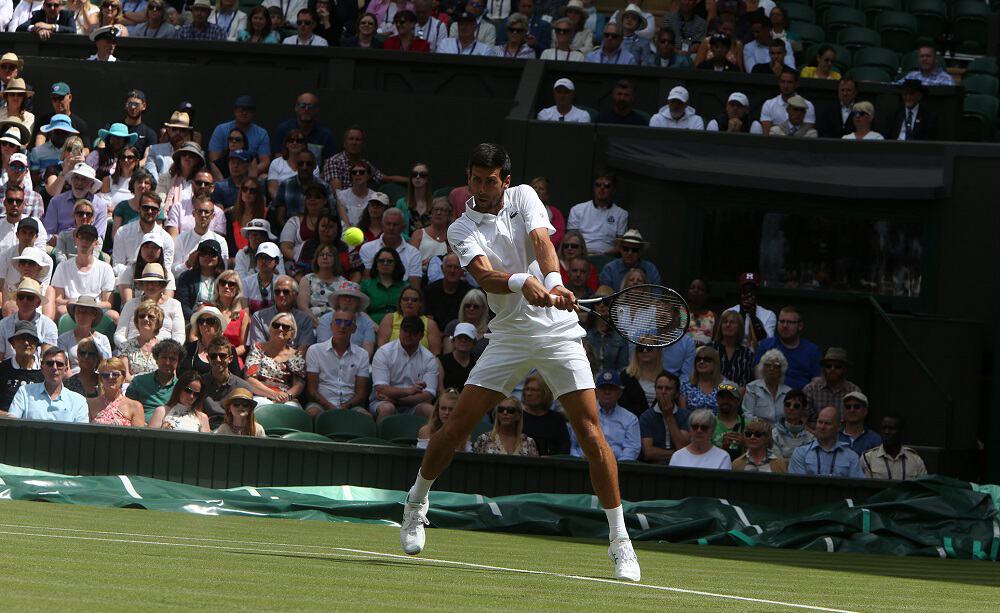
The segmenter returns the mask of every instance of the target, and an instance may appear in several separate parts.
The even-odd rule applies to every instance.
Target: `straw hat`
[[[217,320],[219,324],[219,334],[223,333],[230,323],[229,318],[217,308],[209,305],[205,305],[198,308],[190,317],[190,330],[195,331],[198,329],[197,324],[199,318],[203,316],[210,316]]]
[[[105,310],[98,302],[94,296],[87,296],[81,295],[76,298],[67,305],[67,310],[71,319],[75,322],[75,312],[77,307],[83,307],[95,309],[100,311],[96,321],[99,321],[103,315]]]
[[[14,93],[20,93],[25,94],[26,97],[30,97],[34,95],[34,91],[28,89],[23,78],[15,78],[10,80],[7,86],[3,92],[3,95]]]

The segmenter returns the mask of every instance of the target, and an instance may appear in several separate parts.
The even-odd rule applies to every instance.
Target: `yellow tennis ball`
[[[349,246],[353,248],[363,243],[364,241],[364,233],[360,228],[354,227],[349,227],[344,232],[342,237],[344,242]]]

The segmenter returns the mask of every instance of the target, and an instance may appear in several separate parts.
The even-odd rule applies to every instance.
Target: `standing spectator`
[[[712,437],[713,444],[729,453],[731,459],[735,459],[745,451],[744,433],[747,420],[753,418],[753,415],[740,414],[740,393],[738,387],[730,382],[722,382],[717,386],[716,399],[718,410],[718,417],[717,426]]]
[[[814,435],[807,429],[805,421],[805,407],[806,397],[802,391],[793,389],[786,394],[784,402],[784,416],[778,419],[774,424],[771,435],[773,446],[784,458],[790,458],[795,449],[811,442],[815,439]]]
[[[775,336],[761,340],[755,352],[755,365],[760,363],[762,356],[771,349],[778,349],[785,357],[788,363],[788,368],[785,378],[785,383],[792,388],[802,389],[814,378],[820,375],[820,350],[814,343],[800,336],[804,326],[801,314],[796,306],[785,306],[779,313]]]
[[[635,349],[627,367],[621,373],[621,379],[624,391],[619,403],[638,417],[651,407],[656,400],[655,382],[659,374],[663,372],[663,352],[658,348],[639,345]]]
[[[539,452],[532,438],[523,433],[523,411],[520,401],[514,397],[508,397],[500,402],[495,409],[495,419],[492,431],[479,436],[473,445],[473,451],[477,453],[503,455],[538,456]]]
[[[375,266],[370,277],[361,282],[361,289],[369,299],[369,304],[366,310],[376,325],[380,324],[383,317],[388,314],[393,312],[403,289],[409,286],[404,279],[405,270],[401,260],[396,250],[390,247],[383,247],[378,250],[373,259]]]
[[[650,127],[691,130],[704,130],[704,120],[696,114],[695,109],[688,105],[689,95],[687,89],[682,86],[675,86],[668,95],[667,104],[660,108],[657,113],[652,116],[649,123]]]
[[[302,355],[292,344],[297,334],[296,318],[287,312],[280,312],[271,318],[269,328],[269,338],[263,342],[256,342],[252,345],[247,359],[245,372],[248,381],[253,389],[255,401],[265,404],[269,402],[289,404],[302,408],[299,398],[305,387],[306,364]]]
[[[618,404],[623,392],[621,380],[617,372],[606,370],[600,372],[595,379],[597,397],[599,406],[598,415],[601,429],[612,452],[618,461],[637,460],[641,451],[641,438],[638,418],[634,414]],[[585,457],[578,442],[574,431],[570,429],[570,453],[577,457]]]
[[[40,370],[40,361],[37,354],[40,344],[40,340],[34,324],[29,321],[18,321],[14,328],[13,334],[9,336],[5,342],[14,348],[0,364],[0,409],[0,417],[6,417],[8,413],[6,409],[10,407],[15,395],[19,389],[27,384],[43,382],[43,376]]]
[[[408,316],[401,322],[399,339],[382,346],[375,353],[372,364],[372,380],[374,387],[374,399],[369,408],[379,423],[386,417],[400,413],[412,413],[416,415],[429,416],[433,409],[432,401],[436,395],[439,378],[439,363],[432,353],[420,345],[424,332],[424,324],[418,317]]]
[[[441,351],[441,332],[434,320],[423,314],[423,300],[421,290],[411,287],[405,287],[400,294],[395,312],[388,314],[382,318],[377,331],[376,346],[379,347],[399,337],[401,321],[408,317],[418,317],[423,323],[425,330],[421,345],[430,350],[433,355],[439,355]]]
[[[853,77],[847,76],[841,79],[838,84],[838,97],[836,102],[831,102],[823,106],[817,111],[816,126],[820,137],[827,138],[839,138],[855,131],[853,116],[854,105],[857,101],[857,84]]]
[[[353,409],[370,416],[366,406],[371,376],[368,354],[364,349],[351,343],[351,336],[357,330],[356,321],[358,313],[344,309],[335,310],[331,323],[332,337],[328,343],[317,343],[309,347],[305,357],[307,390],[311,402],[305,408],[311,417],[316,418],[325,411]]]
[[[227,40],[228,34],[222,27],[209,21],[209,16],[213,8],[210,0],[195,0],[190,6],[190,12],[192,19],[191,23],[180,27],[175,34],[175,38],[182,40],[221,41]]]
[[[890,415],[883,418],[881,425],[882,444],[864,453],[861,458],[862,469],[868,478],[873,478],[902,481],[911,480],[927,474],[926,468],[922,459],[918,453],[911,448],[902,446],[902,436],[904,428],[904,421],[902,417],[897,415]]]
[[[942,67],[938,63],[937,50],[933,44],[923,44],[918,47],[918,69],[907,73],[898,83],[904,83],[910,80],[917,80],[924,86],[954,86],[954,81],[950,74]]]
[[[434,434],[443,428],[457,405],[459,390],[452,388],[448,388],[439,395],[435,403],[433,411],[427,422],[418,430],[416,447],[420,449],[426,449],[430,439]],[[472,452],[472,443],[467,439],[458,444],[456,451]]]
[[[768,134],[772,136],[782,136],[812,138],[818,137],[818,133],[813,124],[804,120],[809,110],[810,103],[797,94],[786,100],[786,120],[771,126]]]
[[[103,310],[94,296],[82,295],[75,298],[67,304],[69,317],[76,324],[72,329],[58,336],[58,346],[65,351],[69,361],[70,375],[76,375],[80,370],[78,355],[78,348],[84,340],[91,339],[99,352],[102,359],[106,359],[112,356],[110,341],[105,335],[93,329],[103,317]],[[97,362],[95,358],[92,367],[96,369]]]
[[[744,321],[744,333],[743,344],[754,350],[760,341],[774,335],[777,321],[775,313],[757,304],[758,276],[753,272],[741,273],[738,281],[740,296],[740,303],[728,309],[739,313]]]
[[[116,342],[117,355],[123,359],[127,381],[131,381],[137,375],[153,372],[156,368],[156,361],[151,352],[159,340],[159,336],[164,320],[164,311],[155,301],[149,300],[141,302],[136,308],[132,319],[137,335],[132,337],[121,343]]]
[[[583,62],[586,58],[579,49],[572,47],[575,40],[575,25],[573,21],[566,17],[553,20],[551,27],[555,38],[551,48],[544,49],[541,54],[540,59],[545,60]],[[588,51],[591,43],[587,42]]]
[[[867,427],[866,420],[868,413],[868,399],[861,391],[854,391],[846,394],[843,399],[843,428],[839,435],[839,441],[848,444],[854,452],[860,456],[866,452],[882,444],[882,439],[880,435]]]
[[[623,35],[621,26],[616,21],[605,25],[602,37],[603,41],[599,47],[585,56],[585,62],[618,65],[637,65],[641,58],[637,58],[626,48],[622,44]]]
[[[180,343],[171,339],[166,339],[158,342],[152,349],[152,354],[156,364],[156,370],[139,375],[134,376],[126,392],[127,397],[142,403],[147,421],[151,418],[155,409],[165,404],[171,396],[177,381],[176,373],[177,367],[184,357],[184,350]]]
[[[6,415],[11,418],[83,423],[90,422],[87,403],[83,396],[64,388],[63,381],[67,374],[68,359],[63,350],[57,347],[51,347],[42,354],[42,371],[43,381],[39,383],[31,383],[21,386],[16,392]]]
[[[789,465],[789,473],[797,475],[864,478],[858,455],[851,448],[849,444],[838,439],[838,431],[842,416],[836,407],[828,406],[820,410],[816,421],[815,440],[794,450]]]
[[[211,427],[203,406],[205,395],[203,382],[194,371],[188,371],[179,376],[168,400],[162,405],[156,408],[149,420],[148,427],[152,429],[160,429],[195,432],[211,432]]]
[[[441,371],[441,381],[439,387],[443,389],[453,388],[462,389],[468,377],[476,363],[476,358],[472,353],[473,348],[476,341],[477,333],[476,328],[470,323],[463,322],[456,325],[452,336],[451,351],[440,355]]]
[[[705,38],[707,31],[707,21],[695,12],[697,0],[679,0],[677,11],[665,13],[662,23],[662,30],[670,29],[674,32],[675,38],[680,44],[680,53],[691,56],[696,55],[700,41]]]
[[[64,262],[56,268],[48,294],[48,299],[43,308],[46,315],[52,320],[66,313],[68,304],[82,295],[96,297],[97,307],[105,309],[111,309],[111,296],[115,283],[115,278],[111,265],[94,257],[94,250],[98,236],[98,230],[92,225],[84,225],[77,228],[76,236],[77,254],[75,258]],[[118,318],[118,312],[109,310],[105,313],[115,322]]]
[[[185,319],[189,319],[200,306],[211,302],[215,294],[216,278],[226,268],[221,256],[220,242],[213,239],[205,239],[198,244],[196,252],[196,266],[182,273],[177,280],[177,300],[181,305]]]
[[[646,119],[634,110],[634,86],[631,81],[621,79],[616,84],[612,92],[612,104],[610,108],[600,112],[597,119],[597,123],[606,123],[643,126],[647,124]],[[553,239],[553,244],[557,246],[558,242]]]
[[[553,97],[554,105],[540,110],[537,115],[537,120],[550,121],[584,123],[591,123],[590,114],[584,110],[574,106],[575,92],[575,85],[569,78],[560,78],[555,81],[553,88]]]
[[[420,288],[423,274],[421,264],[421,256],[419,250],[402,239],[403,221],[403,212],[396,208],[388,208],[383,215],[382,222],[383,232],[379,237],[362,245],[360,255],[362,262],[370,277],[374,278],[378,272],[375,268],[376,254],[381,255],[383,249],[388,247],[397,252],[400,261],[404,267],[405,275],[413,288]]]
[[[779,95],[765,101],[761,109],[760,122],[764,134],[771,134],[771,128],[785,124],[789,121],[788,107],[791,100],[796,97],[795,108],[804,109],[805,113],[798,120],[798,125],[807,124],[811,127],[816,121],[815,110],[812,103],[796,94],[799,78],[798,74],[793,69],[783,69],[778,78]]]
[[[676,48],[676,35],[673,29],[664,28],[658,31],[654,39],[655,53],[647,53],[644,60],[644,66],[668,68],[688,69],[693,68],[693,63],[688,53],[679,53]]]
[[[222,158],[226,148],[226,140],[229,134],[236,128],[241,129],[247,138],[245,149],[249,150],[257,159],[258,168],[263,170],[269,166],[271,157],[271,149],[269,136],[266,130],[253,122],[255,116],[256,106],[254,98],[248,95],[240,95],[234,102],[234,119],[216,126],[209,141],[208,154],[208,162],[214,162]],[[209,0],[196,0],[195,6],[200,2],[207,4]]]
[[[903,103],[890,120],[886,136],[892,140],[917,140],[932,141],[937,139],[937,119],[921,103],[926,90],[922,82],[915,79],[906,79],[900,86],[900,94]]]
[[[73,211],[76,202],[82,199],[90,201],[94,193],[103,188],[103,182],[97,178],[94,169],[86,163],[77,163],[68,177],[72,188],[51,199],[46,209],[44,220],[45,229],[49,236],[49,242],[54,245],[55,239],[61,231],[74,227]],[[107,206],[97,208],[93,223],[99,238],[103,238],[107,225]]]
[[[711,347],[719,353],[719,362],[722,368],[722,376],[727,379],[736,383],[741,387],[746,387],[746,384],[753,380],[753,351],[743,345],[743,316],[732,309],[723,313],[719,320],[719,324],[715,331]]]
[[[318,17],[313,9],[307,8],[303,8],[298,11],[295,24],[297,29],[297,33],[284,39],[282,42],[286,45],[298,45],[305,46],[326,47],[330,45],[327,39],[314,33],[318,22]]]
[[[252,400],[252,388],[248,382],[232,372],[233,359],[236,348],[223,336],[216,336],[207,345],[207,355],[210,366],[209,372],[201,376],[205,391],[204,409],[209,418],[210,427],[217,428],[222,424],[226,415],[225,399],[229,397],[235,390],[240,389],[246,392],[246,398]]]
[[[616,178],[610,173],[603,173],[596,177],[593,186],[593,200],[573,205],[567,221],[567,230],[578,230],[586,241],[591,254],[618,255],[618,249],[614,242],[617,237],[624,235],[628,228],[628,213],[614,202],[616,187]],[[565,244],[568,237],[564,237]]]
[[[716,315],[707,305],[709,292],[706,283],[701,279],[693,279],[689,285],[687,297],[691,317],[687,333],[698,346],[707,345],[712,342],[712,335],[716,328]]]
[[[286,314],[293,318],[296,324],[296,332],[290,341],[290,347],[304,350],[316,341],[315,328],[315,323],[310,313],[297,308],[299,288],[297,283],[292,277],[285,275],[280,275],[273,282],[274,305],[257,311],[253,315],[247,340],[248,348],[269,338],[268,325],[272,327],[270,333],[273,333],[273,317],[279,314]]]
[[[709,121],[706,127],[706,131],[719,131],[739,133],[763,134],[763,128],[759,122],[750,118],[750,110],[749,101],[746,95],[740,92],[732,92],[728,98],[726,106],[726,112]]]
[[[639,417],[643,460],[652,463],[667,464],[676,450],[685,447],[690,441],[690,434],[687,429],[691,411],[678,407],[680,380],[674,373],[662,372],[655,378],[656,403]]]
[[[288,154],[291,146],[303,144],[315,155],[317,160],[322,161],[332,156],[336,145],[332,131],[324,124],[318,121],[320,114],[320,98],[315,94],[308,91],[297,95],[293,111],[295,116],[279,124],[273,132],[271,140],[273,155],[282,152],[282,142],[284,146],[284,159],[288,166],[292,166],[293,161]],[[274,157],[268,173],[269,180],[274,179],[274,162],[280,158]],[[297,135],[302,137],[302,141],[291,142],[289,138],[293,131],[297,131]],[[285,171],[286,178],[295,172]],[[302,151],[297,146],[295,151]]]
[[[781,474],[788,472],[787,460],[775,452],[771,445],[771,423],[761,418],[753,418],[747,425],[744,431],[744,439],[747,452],[732,462],[732,471],[764,472]]]
[[[842,400],[849,392],[860,392],[860,388],[855,384],[847,379],[847,373],[850,366],[847,353],[842,347],[829,347],[821,360],[822,371],[821,376],[814,379],[802,389],[808,398],[807,407],[807,421],[811,423],[815,421],[816,416],[821,408],[827,406],[833,406],[842,411],[843,407]]]
[[[540,456],[569,454],[570,449],[569,430],[565,416],[553,409],[553,395],[543,378],[538,373],[531,373],[525,380],[522,392],[522,417],[524,434],[534,440]]]
[[[690,437],[690,441],[687,445],[673,453],[668,464],[673,467],[730,470],[732,466],[730,455],[712,443],[712,436],[717,428],[717,418],[709,409],[700,409],[691,413],[688,419]]]
[[[792,388],[785,384],[785,379],[789,364],[783,353],[777,349],[772,349],[763,353],[760,362],[760,369],[761,377],[747,384],[742,406],[745,415],[755,417],[761,417],[773,423],[783,416],[784,397]]]
[[[876,132],[871,129],[874,116],[874,107],[871,102],[863,101],[855,104],[853,110],[853,115],[855,127],[855,131],[843,136],[843,140],[884,140],[884,138],[880,133]]]
[[[428,285],[424,293],[425,303],[425,310],[441,329],[458,316],[461,302],[471,287],[464,279],[464,272],[460,265],[458,255],[449,252],[443,259],[442,264],[443,278]]]
[[[718,413],[717,398],[717,392],[724,379],[721,370],[718,352],[710,346],[697,347],[695,354],[695,367],[689,378],[682,379],[680,390],[680,405],[691,411],[702,408],[710,409],[714,413]]]
[[[642,234],[636,229],[630,229],[618,238],[618,251],[622,254],[619,258],[607,263],[601,270],[599,278],[599,284],[611,287],[620,287],[626,273],[630,270],[636,268],[642,269],[645,274],[648,283],[658,285],[662,283],[660,274],[657,268],[651,261],[641,258],[642,251],[650,244],[643,240]]]

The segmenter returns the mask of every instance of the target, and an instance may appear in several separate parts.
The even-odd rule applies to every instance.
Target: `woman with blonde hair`
[[[97,26],[102,27],[110,25],[114,25],[117,31],[119,38],[129,36],[124,17],[120,0],[102,0],[99,9]]]
[[[476,328],[477,334],[472,351],[473,357],[478,358],[486,348],[488,341],[485,337],[489,325],[490,317],[487,299],[485,293],[480,289],[474,288],[467,291],[459,304],[458,317],[447,324],[443,333],[442,353],[450,353],[454,350],[453,337],[458,323],[470,323]]]
[[[242,280],[234,270],[225,270],[217,277],[212,304],[227,318],[229,323],[222,332],[223,336],[228,339],[235,349],[239,367],[242,368],[242,358],[246,352],[246,341],[250,320],[247,301],[243,293]]]
[[[455,388],[449,388],[437,396],[433,411],[426,424],[421,427],[417,436],[417,448],[426,449],[430,438],[445,425],[457,404],[459,396],[459,390]],[[456,447],[456,451],[472,452],[472,443],[467,439]]]
[[[97,25],[99,20],[100,9],[88,0],[67,0],[66,7],[75,13],[76,33],[80,35],[90,35]]]
[[[641,415],[655,403],[656,399],[655,380],[664,369],[662,348],[637,345],[631,356],[628,366],[621,372],[621,381],[624,388],[619,404],[637,416]]]
[[[269,340],[255,343],[246,361],[246,379],[253,389],[255,400],[260,403],[278,403],[291,404],[302,407],[298,399],[305,387],[305,359],[291,344],[297,333],[297,325],[294,317],[289,313],[278,313],[269,322]]]
[[[748,418],[759,417],[776,424],[784,415],[784,401],[786,394],[793,389],[784,383],[788,367],[787,359],[779,349],[772,349],[765,352],[759,361],[760,377],[749,383],[746,387],[746,391],[742,403],[743,414]]]
[[[680,398],[679,406],[692,411],[702,408],[707,408],[717,413],[718,409],[716,395],[718,386],[724,379],[721,371],[718,351],[709,346],[702,346],[697,349],[695,353],[694,367],[688,379],[681,381]]]
[[[746,425],[743,432],[745,446],[747,451],[732,462],[732,470],[736,471],[759,472],[768,472],[780,474],[788,472],[787,460],[780,453],[776,453],[772,448],[772,423],[765,419],[759,418],[753,418]]]
[[[160,341],[159,336],[165,317],[164,311],[155,300],[145,300],[136,307],[133,322],[138,336],[133,336],[117,346],[117,356],[122,359],[124,365],[125,379],[130,382],[134,376],[155,371],[157,367],[155,358],[152,353],[153,347]]]
[[[92,424],[146,427],[146,422],[143,405],[139,402],[128,398],[121,392],[127,371],[127,366],[124,360],[118,357],[101,360],[97,370],[100,381],[99,386],[100,396],[97,403],[88,401]]]
[[[533,456],[539,456],[538,451],[533,439],[523,434],[523,411],[520,401],[514,397],[508,397],[499,403],[495,410],[495,418],[491,432],[481,434],[473,446],[473,452],[487,454]]]

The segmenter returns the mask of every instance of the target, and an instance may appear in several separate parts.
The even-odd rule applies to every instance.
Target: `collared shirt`
[[[227,381],[219,385],[210,372],[202,376],[202,383],[206,395],[203,404],[205,412],[209,418],[210,426],[214,429],[220,426],[224,420],[225,410],[221,403],[234,389],[245,389],[253,393],[253,389],[247,381],[230,373]]]
[[[742,403],[743,412],[748,418],[759,417],[767,420],[773,424],[784,417],[784,398],[792,388],[783,383],[778,384],[777,394],[774,398],[763,379],[756,379],[746,384],[746,390]]]
[[[562,114],[555,105],[539,110],[537,116],[537,120],[582,123],[591,123],[591,118],[589,113],[573,105],[566,114]]]
[[[610,412],[600,407],[598,411],[599,421],[606,440],[617,460],[636,460],[641,450],[641,441],[639,420],[633,413],[617,404]],[[574,431],[568,424],[570,438],[570,453],[577,457],[584,457],[584,453],[579,444]]]
[[[24,190],[24,197],[25,201],[21,210],[22,217],[33,217],[39,220],[43,218],[45,210],[44,202],[40,194],[32,188],[30,177],[27,174],[23,177],[20,185]],[[0,177],[0,191],[5,190],[9,182],[7,171],[3,171]],[[5,217],[5,212],[0,211],[0,217]]]
[[[351,343],[356,346],[363,348],[365,343],[371,343],[374,347],[375,339],[375,324],[372,318],[366,312],[360,311],[355,313],[356,323],[356,329],[351,338]],[[331,340],[332,336],[331,324],[334,317],[334,311],[331,310],[319,318],[316,335],[316,343],[322,344]]]
[[[596,63],[614,65],[636,65],[639,63],[634,55],[622,45],[616,51],[610,54],[605,53],[603,47],[599,47],[585,55],[585,61],[592,63]]]
[[[179,28],[175,34],[175,38],[183,40],[198,40],[221,41],[227,40],[227,33],[224,29],[217,25],[212,23],[206,23],[203,30],[196,29],[193,24],[186,25]]]
[[[770,54],[768,45],[761,45],[757,40],[752,40],[744,45],[744,67],[747,73],[752,72],[754,67],[758,64],[764,64],[766,65],[770,63]],[[786,51],[785,63],[789,68],[796,69],[794,54],[791,45],[788,40],[784,40]]]
[[[306,374],[317,374],[319,382],[319,395],[326,399],[335,406],[341,406],[355,395],[358,377],[371,379],[371,371],[367,352],[359,346],[350,343],[342,356],[335,350],[332,341],[324,343],[311,345],[306,354]]]
[[[688,379],[694,368],[694,361],[696,350],[695,344],[691,337],[685,334],[676,342],[662,349],[664,370],[673,373],[682,379]]]
[[[309,132],[304,134],[309,148],[320,162],[332,156],[337,145],[332,132],[327,126],[314,120]],[[297,118],[291,118],[278,125],[273,132],[271,140],[272,151],[273,155],[280,155],[287,135],[292,129],[301,130]],[[316,177],[320,176],[318,166],[315,170]]]
[[[846,443],[837,442],[832,449],[828,450],[822,447],[816,440],[798,448],[793,452],[789,465],[789,474],[854,478],[865,478],[860,466],[859,456]]]
[[[774,337],[777,321],[776,313],[759,305],[756,305],[754,315],[761,322],[768,337]],[[750,318],[744,316],[745,323],[744,338],[744,345],[748,343],[751,326]],[[725,310],[742,314],[742,307],[739,305],[735,305]],[[757,338],[758,342],[764,339]]]
[[[600,283],[616,290],[620,289],[621,283],[625,276],[631,269],[627,267],[621,258],[609,262],[601,269],[599,277]],[[661,284],[661,276],[657,268],[651,261],[640,259],[637,265],[645,274],[648,283],[657,285]]]
[[[613,247],[616,238],[623,235],[628,229],[629,213],[614,203],[609,208],[600,208],[592,200],[576,204],[571,208],[566,225],[566,230],[577,230],[583,234],[589,253],[605,253]]]
[[[803,391],[807,398],[808,421],[814,421],[820,410],[827,406],[837,407],[839,411],[843,411],[842,400],[847,393],[854,391],[861,391],[859,387],[852,382],[845,380],[836,388],[830,386],[823,377],[817,377],[804,387]]]
[[[919,104],[917,104],[910,108],[903,107],[902,111],[903,115],[903,121],[901,125],[898,140],[910,140],[910,133],[916,126],[919,116]]]
[[[219,244],[224,262],[228,262],[229,258],[228,244],[225,237],[209,229],[202,235],[197,234],[195,228],[191,228],[180,233],[177,237],[173,239],[174,247],[173,251],[176,255],[176,260],[173,266],[173,273],[176,277],[189,269],[186,262],[187,258],[191,252],[195,251],[202,240],[209,239],[213,239]]]
[[[772,446],[776,449],[786,458],[790,458],[793,453],[797,448],[812,442],[816,438],[803,425],[802,429],[796,433],[791,431],[782,417],[772,428]]]
[[[907,80],[919,80],[925,86],[954,86],[954,80],[950,74],[938,65],[929,75],[925,74],[920,70],[915,70],[908,73],[896,83],[900,84]]]
[[[35,324],[36,332],[41,342],[36,350],[36,355],[41,356],[41,345],[55,345],[58,341],[58,329],[54,321],[36,310],[31,321]],[[9,340],[13,335],[16,325],[20,320],[16,311],[8,316],[0,319],[0,340],[4,345],[4,357],[11,357],[16,354]]]
[[[658,404],[654,404],[654,406],[642,413],[639,417],[639,425],[641,438],[650,438],[654,447],[665,449],[676,449],[677,447],[672,440],[662,411]],[[688,430],[688,421],[691,411],[687,409],[682,409],[675,406],[672,411],[678,426],[682,430]]]
[[[78,199],[70,189],[52,198],[49,202],[44,218],[44,227],[49,236],[56,235],[63,230],[75,228],[73,210]],[[107,206],[94,206],[95,212],[92,224],[97,228],[99,236],[103,240],[107,226]],[[94,196],[88,193],[84,195],[82,199],[92,200]]]
[[[780,94],[765,101],[762,107],[760,118],[761,122],[768,121],[772,122],[772,126],[776,126],[788,120],[786,100]],[[804,123],[811,124],[815,124],[816,120],[814,106],[810,101],[806,100],[807,108]]]
[[[436,49],[436,53],[445,54],[475,56],[494,56],[494,47],[492,43],[488,43],[480,40],[473,40],[471,44],[467,46],[463,46],[457,37],[450,37],[439,41]]]
[[[724,377],[744,387],[749,381],[753,380],[753,352],[748,348],[739,344],[731,357],[730,357],[726,351],[725,347],[721,341],[714,341],[709,345],[719,352],[721,370]]]
[[[140,402],[143,406],[147,422],[152,416],[156,408],[164,405],[168,401],[177,382],[176,374],[166,385],[161,385],[156,377],[158,371],[154,371],[135,376],[126,390],[126,397]]]
[[[27,419],[66,422],[89,423],[89,413],[86,399],[81,395],[62,387],[55,398],[51,398],[45,387],[45,383],[41,382],[24,385],[15,393],[14,398],[8,411],[11,417]]]
[[[375,386],[405,387],[415,385],[419,380],[426,384],[424,391],[436,397],[439,377],[439,364],[437,358],[427,349],[422,346],[418,345],[412,355],[406,352],[398,339],[384,345],[376,351],[371,364],[371,375],[373,387],[373,394]]]
[[[448,37],[447,28],[444,23],[431,15],[425,24],[422,25],[418,23],[414,23],[414,32],[415,36],[429,43],[431,52],[435,52],[440,41]]]
[[[402,241],[398,246],[394,247],[404,266],[406,277],[422,277],[422,260],[419,250],[409,243]],[[379,237],[362,245],[359,251],[360,257],[364,266],[368,270],[372,270],[374,266],[374,260],[377,253],[384,247],[383,236]]]
[[[913,449],[903,446],[896,457],[892,457],[885,450],[883,444],[868,451],[862,457],[861,464],[866,476],[870,478],[893,480],[912,480],[928,473],[922,459]]]
[[[342,151],[328,158],[323,164],[320,175],[323,181],[328,184],[335,179],[339,180],[342,187],[351,185],[350,174],[350,170],[352,163],[345,152]],[[363,158],[359,160],[369,165],[370,171],[370,177],[369,186],[375,186],[383,182],[383,173],[368,160]]]
[[[288,37],[283,40],[281,44],[288,45],[315,46],[318,47],[328,47],[329,45],[328,41],[324,38],[315,34],[307,41],[302,41],[297,34]]]
[[[270,138],[268,132],[262,127],[252,122],[245,131],[247,139],[247,150],[255,156],[270,156],[271,152]],[[227,141],[229,133],[237,127],[235,119],[215,126],[207,149],[211,153],[224,153],[227,149]]]
[[[839,441],[848,445],[859,457],[868,451],[882,444],[882,439],[879,434],[865,427],[861,434],[856,437],[852,437],[842,430],[837,437]]]
[[[305,211],[304,194],[305,187],[297,174],[280,183],[275,199],[272,204],[273,209],[285,208],[286,219],[301,214]],[[313,179],[312,184],[321,186],[325,194],[328,204],[332,204],[334,200],[330,187],[327,183]]]
[[[399,299],[403,289],[409,286],[408,282],[404,279],[387,286],[383,285],[379,280],[370,278],[362,280],[361,287],[362,291],[369,297],[370,303],[366,310],[373,320],[376,326],[380,324],[382,318],[396,311]]]
[[[134,265],[138,258],[141,245],[142,238],[147,232],[143,230],[138,219],[122,226],[114,238],[112,254],[112,260],[118,272],[129,266]],[[152,229],[148,231],[159,237],[163,244],[163,258],[166,271],[172,271],[175,254],[173,237],[162,227],[154,221]]]

